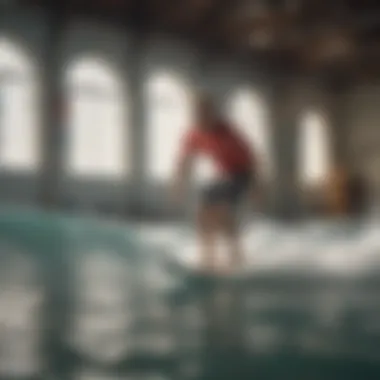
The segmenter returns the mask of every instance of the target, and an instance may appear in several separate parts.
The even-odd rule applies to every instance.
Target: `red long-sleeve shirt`
[[[253,150],[243,136],[241,136],[235,128],[222,121],[221,125],[214,129],[208,130],[197,128],[192,128],[185,134],[182,147],[181,156],[181,161],[190,155],[202,154],[208,156],[212,159],[222,172],[228,175],[233,175],[253,171],[256,162]]]

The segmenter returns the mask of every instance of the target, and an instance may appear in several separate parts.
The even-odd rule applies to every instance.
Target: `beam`
[[[200,22],[201,26],[198,33],[212,39],[217,38],[224,39],[223,33],[226,29],[226,25],[230,23],[230,18],[234,13],[242,4],[241,0],[219,0],[221,1],[216,1],[214,7],[210,11],[206,13]]]

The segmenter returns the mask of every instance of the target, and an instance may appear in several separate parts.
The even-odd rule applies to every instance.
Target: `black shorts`
[[[239,173],[228,178],[217,181],[209,185],[204,187],[201,191],[200,198],[201,204],[205,204],[226,203],[235,206],[239,204],[247,195],[251,187],[254,182],[254,179],[251,173]]]

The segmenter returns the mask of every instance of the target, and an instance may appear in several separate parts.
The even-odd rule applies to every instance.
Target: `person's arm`
[[[259,169],[260,161],[253,146],[249,142],[247,138],[242,134],[238,130],[236,127],[230,127],[231,132],[233,135],[236,141],[238,141],[241,150],[243,150],[249,156],[250,166],[251,181],[250,190],[252,197],[256,198],[259,193],[260,183],[259,185],[260,180],[259,175],[260,170]]]
[[[251,182],[249,188],[249,198],[256,204],[261,203],[265,192],[264,189],[264,185],[262,175],[262,163],[260,158],[254,146],[248,140],[244,135],[239,132],[237,128],[233,129],[235,137],[239,142],[241,149],[245,151],[249,157],[250,162],[250,166]]]
[[[257,201],[261,198],[262,190],[262,178],[260,178],[260,174],[259,161],[256,154],[253,153],[253,150],[251,150],[251,182],[249,192],[250,190],[250,197],[253,201]]]
[[[180,200],[183,196],[188,179],[192,164],[192,156],[188,155],[187,154],[180,162],[177,167],[176,171],[174,175],[173,188],[173,195],[176,201]]]
[[[192,133],[188,133],[190,134],[186,135],[181,150],[180,155],[174,175],[173,181],[173,185],[172,189],[174,198],[178,201],[183,195],[192,167],[195,148],[195,137]]]

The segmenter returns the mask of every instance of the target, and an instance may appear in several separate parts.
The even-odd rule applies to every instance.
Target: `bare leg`
[[[228,270],[234,270],[242,266],[244,262],[244,258],[243,249],[241,242],[241,238],[239,228],[234,211],[229,205],[224,205],[219,209],[220,215],[219,220],[221,224],[220,227],[221,232],[225,240],[227,247],[227,266]]]
[[[215,270],[216,262],[216,239],[215,218],[214,211],[211,207],[207,206],[201,206],[198,215],[198,231],[200,247],[200,264],[201,270],[210,271]]]
[[[243,249],[241,241],[239,234],[237,230],[231,230],[225,234],[229,251],[229,266],[230,266],[232,270],[241,268],[243,266],[244,262],[244,256]]]

